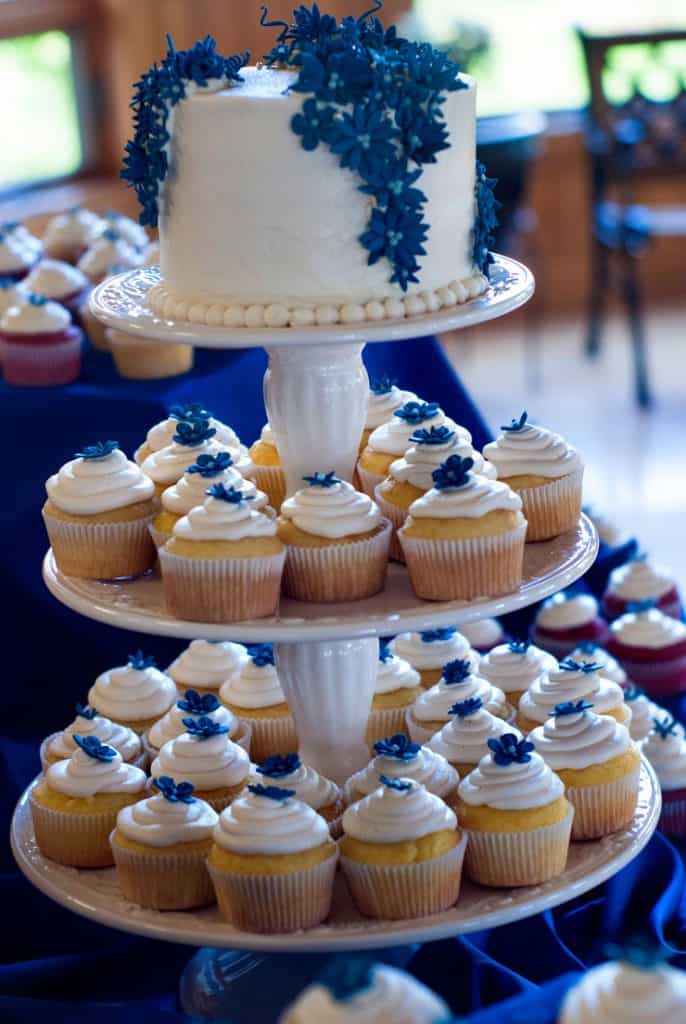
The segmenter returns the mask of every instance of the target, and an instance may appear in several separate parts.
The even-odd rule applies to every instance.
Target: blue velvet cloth
[[[84,443],[113,437],[130,453],[171,403],[198,399],[233,425],[245,440],[255,438],[264,419],[261,385],[266,356],[257,350],[231,353],[197,352],[192,375],[159,382],[125,382],[115,375],[108,356],[91,352],[86,355],[82,380],[66,388],[44,390],[0,388],[0,424],[5,490],[0,507],[0,575],[4,604],[0,815],[7,829],[15,801],[39,768],[37,750],[41,737],[70,720],[74,702],[83,698],[95,675],[140,645],[166,665],[183,646],[180,642],[135,635],[86,621],[60,606],[47,593],[40,578],[40,560],[47,545],[40,516],[44,480]],[[598,936],[623,929],[625,921],[647,923],[659,940],[673,950],[686,947],[683,865],[678,850],[658,835],[639,859],[606,887],[549,913],[497,930],[387,954],[443,995],[456,1014],[467,1015],[471,1024],[489,1024],[498,1020],[552,1024],[563,990],[584,967],[602,957]],[[106,929],[61,909],[38,892],[18,873],[7,844],[0,849],[0,1021],[138,1022],[157,1024],[187,1020],[178,1009],[177,991],[180,972],[194,950]],[[371,377],[387,372],[426,398],[435,399],[471,431],[479,448],[490,438],[487,427],[433,338],[404,343],[368,346],[364,355]],[[322,958],[300,958],[294,964],[267,958],[235,981],[235,1021],[268,1024],[305,978],[321,966]],[[595,590],[604,568],[596,566]]]

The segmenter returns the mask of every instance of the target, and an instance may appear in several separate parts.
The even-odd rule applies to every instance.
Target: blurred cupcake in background
[[[3,232],[10,236],[14,242],[20,245],[33,255],[34,262],[40,259],[43,253],[43,242],[31,232],[24,224],[19,221],[10,221],[0,222],[0,232]]]
[[[249,455],[254,465],[254,472],[256,485],[269,496],[269,503],[278,512],[286,496],[286,481],[274,434],[270,424],[266,423],[262,428],[259,439],[253,443],[249,450]]]
[[[561,660],[568,656],[581,642],[590,641],[605,647],[609,636],[608,626],[600,616],[597,599],[588,594],[568,594],[563,591],[545,601],[538,611],[531,632],[531,639],[537,645]]]
[[[421,681],[418,673],[408,662],[394,654],[386,641],[380,641],[376,680],[367,730],[367,743],[371,746],[378,740],[403,731],[405,724],[405,713],[422,691]]]
[[[474,622],[462,624],[461,631],[468,641],[473,649],[483,655],[487,653],[495,647],[506,642],[507,636],[499,621],[494,618],[486,618]]]
[[[68,384],[78,379],[81,369],[81,353],[83,333],[72,321],[72,317],[66,308],[42,295],[29,293],[25,302],[7,308],[0,318],[0,346],[4,380],[13,386],[47,387]]]
[[[51,218],[48,223],[42,239],[46,257],[75,265],[98,233],[104,229],[104,223],[97,214],[81,206],[75,206]]]
[[[419,672],[422,687],[428,689],[440,680],[443,668],[448,662],[467,659],[473,671],[479,665],[479,656],[471,647],[466,637],[453,626],[448,626],[414,633],[408,632],[399,634],[390,642],[389,647],[393,654],[407,661]]]
[[[94,241],[109,229],[114,231],[136,250],[145,251],[150,243],[150,238],[145,228],[131,218],[115,210],[110,209],[103,212],[100,232],[95,231],[91,239]]]
[[[34,249],[25,246],[9,232],[0,228],[0,276],[18,281],[26,277],[37,261],[37,254]]]
[[[612,620],[625,613],[631,604],[640,601],[651,600],[660,611],[677,619],[681,618],[681,602],[675,579],[670,571],[651,562],[646,553],[638,553],[625,564],[615,569],[610,575],[603,597],[603,609],[608,619]]]
[[[602,676],[622,686],[627,685],[627,677],[626,673],[617,660],[613,657],[602,647],[592,641],[585,641],[578,645],[569,656],[571,660],[584,664],[595,663],[601,666],[599,670]]]
[[[632,682],[642,687],[650,697],[658,699],[683,692],[686,688],[686,626],[683,622],[665,614],[654,606],[652,600],[629,605],[630,610],[614,620],[611,626],[611,635],[607,645],[608,651],[618,660]]]
[[[98,284],[112,273],[115,266],[122,270],[135,268],[142,265],[143,258],[140,252],[134,247],[117,231],[107,227],[101,234],[94,239],[78,261],[77,267],[88,279],[93,285]]]
[[[508,643],[500,644],[481,657],[478,667],[478,674],[502,690],[511,705],[516,709],[522,696],[541,675],[558,668],[557,660],[551,655],[525,640],[513,640]]]
[[[81,309],[90,290],[89,281],[81,271],[66,262],[50,259],[43,259],[31,272],[26,279],[26,287],[32,292],[43,295],[67,308],[74,319],[78,322]]]
[[[662,793],[662,806],[659,828],[666,834],[682,838],[686,837],[686,739],[683,728],[669,713],[662,711],[654,720],[652,730],[640,745],[641,751],[647,758],[656,772]]]
[[[645,739],[654,727],[655,719],[665,715],[664,709],[649,699],[643,690],[632,684],[628,684],[624,689],[624,699],[631,710],[632,714],[629,728],[632,739],[639,741]]]

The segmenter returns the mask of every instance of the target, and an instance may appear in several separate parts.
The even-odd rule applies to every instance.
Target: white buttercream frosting
[[[158,451],[172,444],[180,419],[171,416],[155,424],[147,432],[145,444],[150,453]],[[239,438],[231,427],[210,416],[208,425],[216,431],[213,440],[220,446],[233,450],[240,444]]]
[[[624,699],[631,711],[630,733],[633,740],[644,740],[654,727],[654,719],[664,717],[666,713],[661,707],[652,701],[638,688],[631,686],[624,690]]]
[[[37,256],[41,253],[43,246],[41,241],[22,223],[15,221],[6,221],[0,224],[0,230],[7,233],[19,244],[23,246]]]
[[[257,489],[253,482],[244,478],[234,466],[230,466],[210,478],[204,477],[200,474],[186,471],[180,479],[162,492],[160,499],[163,508],[174,515],[183,516],[206,500],[208,487],[220,482],[227,488],[233,488],[241,491],[249,502],[252,509],[263,509],[268,503],[268,496]]]
[[[122,237],[111,238],[103,235],[92,242],[80,258],[77,265],[79,270],[84,273],[91,282],[96,283],[109,275],[115,267],[119,270],[134,268],[141,266],[143,262],[143,256]]]
[[[146,785],[147,777],[141,769],[123,761],[120,753],[115,751],[114,757],[109,760],[101,760],[94,758],[79,747],[71,757],[56,762],[48,767],[46,777],[49,788],[67,795],[81,798],[110,793],[137,793],[142,791]]]
[[[268,445],[276,449],[277,447],[275,434],[269,422],[266,422],[261,429],[259,440],[263,443]]]
[[[616,619],[610,626],[615,641],[627,646],[661,649],[682,642],[686,639],[686,624],[667,615],[658,609],[652,608],[645,611],[636,613],[628,612]]]
[[[481,454],[477,451],[458,433],[454,433],[447,441],[435,444],[413,442],[401,458],[394,461],[389,468],[389,477],[401,482],[406,482],[426,492],[433,487],[433,472],[452,455],[458,455],[463,458],[471,457],[474,463],[473,472],[495,480],[496,471],[493,465],[485,461]]]
[[[389,389],[381,392],[370,390],[365,426],[365,430],[373,430],[392,419],[394,411],[409,401],[421,401],[414,392],[402,390],[393,384]]]
[[[431,750],[440,754],[452,764],[463,764],[476,765],[488,751],[488,740],[498,738],[506,733],[512,733],[521,738],[519,730],[492,714],[486,708],[482,707],[475,712],[466,716],[452,715],[445,726],[429,740],[427,745]]]
[[[108,670],[98,676],[88,695],[90,705],[97,708],[115,721],[132,722],[162,716],[178,697],[175,682],[168,676],[153,666],[140,669],[128,664]]]
[[[109,228],[115,231],[130,245],[137,249],[147,249],[150,240],[145,228],[130,217],[112,210],[108,210],[103,215],[103,221],[102,230]]]
[[[562,1005],[560,1024],[669,1024],[686,1021],[686,972],[665,965],[648,969],[617,962],[610,962],[591,969],[568,992]]]
[[[619,709],[623,703],[623,691],[619,685],[601,676],[599,672],[586,673],[580,670],[565,670],[560,668],[537,678],[519,701],[519,712],[523,717],[543,723],[557,704],[572,701],[585,700],[592,703],[595,713],[602,714]]]
[[[173,536],[182,540],[201,541],[236,541],[250,537],[274,537],[276,533],[276,524],[272,519],[252,508],[248,502],[232,503],[209,496],[202,505],[197,506],[175,523],[173,530]]]
[[[522,429],[503,431],[494,442],[487,444],[484,449],[484,456],[496,466],[499,478],[504,478],[531,474],[548,478],[558,478],[574,472],[582,468],[583,464],[576,450],[565,442],[561,436],[544,427],[526,422]]]
[[[214,710],[194,712],[184,709],[177,701],[165,714],[161,719],[152,726],[148,732],[149,744],[159,750],[165,743],[179,736],[187,730],[183,720],[187,718],[198,719],[202,715],[227,728],[229,738],[233,737],[241,726],[235,715],[221,704]]]
[[[250,777],[250,784],[274,785],[281,788],[293,790],[297,799],[303,801],[316,811],[335,804],[341,794],[340,788],[336,783],[320,774],[312,767],[304,764],[298,760],[297,766],[291,771],[273,777],[259,771],[257,766],[253,765]],[[266,762],[264,767],[269,768]]]
[[[152,763],[150,772],[153,779],[168,775],[177,783],[188,781],[199,791],[211,791],[226,787],[236,787],[247,779],[251,763],[246,751],[231,740],[226,732],[204,737],[185,732],[165,743]]]
[[[440,489],[432,488],[410,504],[409,513],[413,518],[481,518],[496,510],[503,510],[516,513],[521,512],[522,504],[521,498],[507,485],[500,481],[470,473],[467,482],[461,487]]]
[[[55,334],[66,330],[71,324],[71,316],[68,310],[56,302],[50,300],[42,301],[42,297],[27,293],[27,301],[7,308],[0,319],[0,331],[6,334]]]
[[[662,789],[667,790],[674,790],[686,788],[686,740],[683,730],[677,726],[674,731],[663,737],[657,729],[653,729],[641,743],[641,750],[648,759],[655,770]],[[667,713],[663,712],[657,716],[659,721],[670,721]]]
[[[633,559],[613,570],[609,577],[607,589],[608,593],[627,602],[641,601],[647,599],[658,599],[669,592],[675,586],[675,581],[671,573],[666,569],[657,565],[653,565],[647,558],[641,557]]]
[[[298,853],[321,846],[329,839],[329,828],[327,822],[306,803],[294,797],[276,800],[247,791],[221,813],[219,822],[214,831],[214,840],[221,848],[237,854],[277,855]]]
[[[384,660],[379,658],[377,669],[377,675],[374,690],[374,695],[378,695],[395,692],[402,689],[420,686],[420,675],[407,661],[388,651]]]
[[[190,802],[168,800],[159,793],[122,809],[117,815],[117,829],[128,839],[147,846],[166,847],[179,843],[196,842],[210,839],[219,816],[207,802],[195,798]]]
[[[505,640],[505,632],[496,618],[485,618],[475,622],[463,624],[460,629],[472,647],[482,651],[488,651]]]
[[[411,445],[410,437],[415,430],[419,428],[428,429],[444,425],[455,431],[456,435],[466,444],[470,444],[471,436],[469,432],[449,418],[445,414],[439,407],[434,413],[428,415],[419,422],[409,422],[393,413],[390,419],[375,429],[369,437],[368,447],[372,451],[402,456]],[[418,403],[426,405],[430,403]]]
[[[616,659],[603,648],[594,644],[587,644],[576,648],[569,656],[571,660],[584,664],[593,663],[600,665],[600,674],[604,677],[623,686],[627,680],[626,673]]]
[[[26,286],[29,291],[59,300],[75,294],[83,290],[89,286],[89,281],[79,269],[61,261],[50,259],[44,259],[33,269],[26,279]]]
[[[490,752],[482,758],[477,767],[459,783],[459,798],[469,805],[490,807],[503,810],[523,810],[548,805],[564,795],[564,785],[537,752],[531,751],[529,761],[499,765],[494,761]]]
[[[399,634],[390,642],[390,648],[395,655],[406,660],[418,671],[440,669],[450,661],[469,658],[473,668],[478,662],[478,656],[471,648],[465,636],[457,630],[453,630],[442,636],[436,636],[437,631],[409,632]]]
[[[0,316],[8,309],[13,306],[19,305],[27,301],[28,297],[29,291],[23,282],[17,282],[10,278],[3,278],[0,273]]]
[[[329,487],[312,485],[302,488],[282,503],[280,513],[282,517],[291,521],[299,529],[308,534],[333,539],[369,533],[378,527],[382,519],[378,506],[368,495],[358,491],[347,481],[339,481]]]
[[[486,709],[501,717],[507,712],[508,708],[505,696],[501,689],[480,676],[471,673],[463,681],[449,684],[442,678],[439,682],[419,695],[412,708],[412,714],[417,722],[434,721],[448,722],[450,716],[449,712],[453,704],[474,698],[480,698]]]
[[[407,788],[398,789],[382,784],[368,795],[351,805],[344,813],[342,823],[344,833],[352,838],[369,843],[395,843],[418,839],[442,831],[456,829],[457,819],[454,813],[441,798],[431,793],[422,785],[405,776],[401,776],[395,781],[408,783]]]
[[[93,515],[149,500],[153,497],[154,489],[152,482],[133,462],[129,461],[120,449],[116,449],[102,458],[86,458],[78,457],[68,462],[46,482],[47,495],[51,502],[64,513],[75,515]]]
[[[578,770],[605,763],[625,753],[631,745],[631,739],[627,728],[612,718],[595,714],[593,709],[569,714],[549,717],[543,725],[533,730],[529,738],[549,766],[555,771],[567,769]]]
[[[173,441],[165,447],[151,452],[141,463],[141,470],[157,484],[170,485],[179,481],[189,466],[195,463],[199,455],[214,455],[225,448],[213,437],[193,446]],[[213,482],[209,480],[208,487]]]
[[[405,759],[381,753],[376,755],[367,766],[351,776],[347,784],[353,796],[359,794],[368,795],[379,787],[381,775],[390,778],[407,778],[424,787],[430,792],[443,799],[454,791],[459,780],[458,774],[442,754],[428,746],[420,746],[415,756]],[[411,749],[418,745],[412,744]]]
[[[220,695],[223,702],[248,710],[270,707],[285,703],[285,697],[279,681],[276,669],[273,664],[258,665],[252,658],[248,658],[221,688]]]
[[[546,600],[539,610],[536,617],[536,625],[545,629],[560,630],[574,629],[592,623],[598,616],[598,601],[590,594],[579,594],[571,596],[561,592]]]
[[[92,736],[98,739],[102,744],[110,746],[119,752],[125,761],[133,760],[141,752],[141,741],[136,732],[127,726],[112,722],[109,718],[97,714],[92,719],[77,715],[73,722],[55,736],[48,745],[47,752],[52,757],[62,759],[71,757],[78,748],[73,734],[86,738]]]
[[[43,238],[43,242],[46,253],[60,253],[67,249],[71,249],[76,252],[80,249],[86,248],[89,243],[103,228],[104,224],[100,217],[93,212],[81,207],[76,207],[54,216],[48,223]]]
[[[0,230],[0,274],[19,272],[31,266],[35,262],[36,254],[34,249],[25,245],[11,234]]]
[[[228,641],[214,642],[196,638],[169,666],[166,671],[180,689],[195,688],[217,690],[237,669],[249,657],[243,645]]]
[[[495,647],[480,659],[478,671],[481,676],[500,688],[506,695],[511,692],[524,692],[544,672],[557,670],[557,661],[553,656],[530,643],[524,650],[516,649],[515,645],[504,643]]]

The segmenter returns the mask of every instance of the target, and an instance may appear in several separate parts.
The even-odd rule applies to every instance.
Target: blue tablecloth
[[[63,389],[37,390],[0,388],[0,423],[5,491],[0,507],[0,575],[4,604],[0,814],[7,828],[16,798],[38,770],[37,746],[41,737],[70,719],[73,706],[104,667],[122,662],[131,649],[141,646],[167,664],[183,644],[126,633],[83,620],[57,604],[42,587],[39,565],[46,545],[40,514],[44,480],[82,444],[114,436],[129,453],[140,443],[148,426],[163,417],[170,403],[197,399],[231,423],[247,442],[256,437],[265,418],[260,387],[266,358],[260,350],[230,353],[197,352],[193,374],[160,382],[125,382],[115,375],[108,355],[88,353],[81,381]],[[544,915],[488,933],[396,951],[394,957],[443,995],[456,1013],[469,1015],[470,1024],[503,1020],[553,1023],[561,992],[582,968],[602,957],[598,937],[620,929],[624,921],[647,923],[659,939],[673,950],[686,947],[683,867],[680,855],[662,836],[656,836],[642,856],[609,886]],[[0,934],[0,1021],[68,1020],[72,1022],[174,1022],[183,1020],[175,997],[180,973],[192,949],[143,939],[103,928],[62,910],[34,890],[18,872],[6,844],[0,850],[0,894],[3,924]],[[372,377],[386,371],[426,398],[435,399],[471,431],[479,448],[489,439],[488,429],[434,339],[369,346],[364,357]],[[267,1024],[290,994],[287,980],[317,967],[320,961],[302,957],[290,971],[268,959],[236,982],[235,1020]],[[598,565],[590,582],[601,589],[608,563]]]

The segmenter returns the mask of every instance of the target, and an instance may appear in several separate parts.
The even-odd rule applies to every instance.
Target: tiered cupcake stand
[[[501,598],[469,602],[428,603],[415,598],[404,567],[391,563],[385,590],[370,600],[338,605],[305,604],[283,598],[276,618],[223,625],[178,621],[165,612],[160,579],[155,574],[138,580],[109,583],[82,581],[61,574],[49,550],[43,564],[44,581],[55,598],[86,617],[142,633],[188,638],[274,641],[281,683],[297,725],[302,759],[340,783],[369,760],[364,738],[376,671],[379,636],[469,622],[523,608],[571,584],[589,568],[597,555],[597,536],[590,521],[582,516],[577,529],[550,542],[527,546],[521,590]],[[276,434],[290,492],[307,472],[333,470],[351,480],[365,416],[368,381],[360,356],[365,342],[405,340],[475,325],[511,312],[530,298],[534,287],[531,273],[517,261],[497,256],[488,292],[460,306],[392,322],[286,328],[214,327],[157,319],[146,305],[146,293],[160,278],[156,267],[119,274],[96,289],[91,300],[94,313],[109,326],[150,339],[218,348],[263,346],[270,356],[264,388],[269,419]],[[456,908],[425,919],[390,922],[363,919],[352,906],[342,880],[338,879],[331,919],[312,931],[282,936],[239,932],[222,920],[216,907],[194,912],[157,912],[130,905],[119,893],[113,869],[89,871],[66,868],[44,859],[35,845],[26,793],[17,806],[12,827],[13,850],[22,871],[43,893],[73,911],[119,929],[173,942],[266,952],[328,952],[377,948],[426,941],[506,924],[566,902],[611,877],[640,852],[655,830],[660,810],[660,791],[653,770],[643,761],[639,803],[630,829],[599,841],[573,844],[565,874],[544,885],[517,890],[488,890],[465,882]]]

